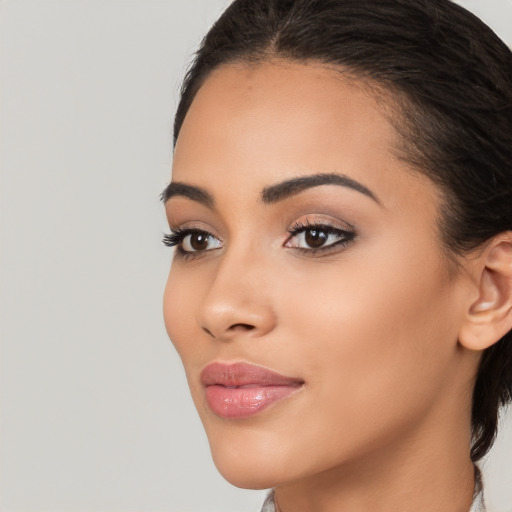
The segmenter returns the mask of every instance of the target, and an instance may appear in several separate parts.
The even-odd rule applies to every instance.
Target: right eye
[[[206,231],[197,229],[175,229],[169,234],[164,235],[163,242],[165,246],[172,247],[177,246],[179,251],[183,254],[188,254],[204,252],[216,249],[222,247],[222,242],[212,234]]]

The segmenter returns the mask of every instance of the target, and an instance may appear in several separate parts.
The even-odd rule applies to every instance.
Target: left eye
[[[354,233],[329,226],[308,226],[297,228],[291,231],[291,236],[285,244],[285,247],[297,248],[307,250],[315,250],[332,247],[341,244],[345,244],[351,241],[354,237]]]

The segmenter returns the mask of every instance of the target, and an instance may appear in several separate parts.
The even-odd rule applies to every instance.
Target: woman
[[[511,399],[512,379],[512,53],[481,21],[449,0],[235,0],[207,35],[186,78],[175,121],[173,178],[163,195],[171,231],[164,243],[177,247],[165,294],[164,311],[167,330],[183,361],[194,401],[205,427],[215,463],[227,481],[244,488],[273,488],[264,511],[484,511],[477,461],[490,449],[496,432],[498,407]]]

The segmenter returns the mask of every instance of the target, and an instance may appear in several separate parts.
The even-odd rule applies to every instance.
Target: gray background
[[[190,402],[182,368],[167,338],[161,315],[161,298],[171,256],[160,244],[161,233],[167,229],[157,196],[168,181],[172,158],[170,134],[178,86],[190,57],[202,35],[229,0],[122,1],[118,0],[5,0],[0,3],[0,387],[0,511],[5,512],[65,511],[226,512],[257,511],[264,493],[237,489],[224,482],[212,465],[205,436]],[[512,414],[485,468],[490,504],[498,511],[512,510]],[[486,20],[507,42],[512,43],[512,0],[469,0],[461,2]]]

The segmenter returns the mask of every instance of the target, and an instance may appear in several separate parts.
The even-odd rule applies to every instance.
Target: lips
[[[212,363],[204,368],[201,374],[201,381],[205,388],[206,400],[213,413],[220,417],[229,419],[246,418],[257,414],[276,402],[280,401],[290,396],[302,387],[304,380],[285,376],[258,366],[242,363],[227,364],[223,363]]]

